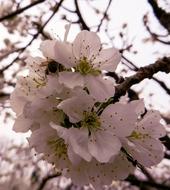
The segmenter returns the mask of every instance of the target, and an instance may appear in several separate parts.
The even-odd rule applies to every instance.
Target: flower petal
[[[100,162],[104,163],[108,162],[111,158],[112,157],[118,154],[120,150],[121,146],[121,144],[117,137],[112,135],[108,132],[100,131],[95,132],[97,133],[92,133],[90,137],[89,136],[88,148],[91,155],[95,157],[95,159],[99,161]]]
[[[70,68],[75,66],[76,64],[76,60],[72,53],[72,48],[71,44],[63,42],[57,41],[55,43],[55,48],[54,46],[55,51],[54,60],[59,63],[63,65],[67,68]]]
[[[30,119],[25,118],[23,114],[19,116],[18,116],[16,120],[15,121],[13,128],[14,131],[17,132],[24,132],[22,133],[27,132],[28,132],[29,129],[30,131],[31,126],[33,123],[34,122]]]
[[[84,77],[79,73],[72,72],[62,71],[64,72],[60,72],[59,75],[59,81],[60,83],[65,85],[66,87],[71,88],[73,89],[74,87],[79,86],[83,86],[84,84]]]
[[[84,57],[86,57],[89,61],[92,58],[96,57],[96,56],[99,52],[100,46],[101,48],[100,39],[95,32],[91,32],[84,30],[85,31],[81,31],[76,37],[73,43],[73,52],[75,57],[79,60]]]
[[[139,139],[131,140],[133,139],[126,140],[123,142],[123,146],[127,151],[128,153],[132,155],[132,157],[138,161],[140,163],[146,167],[149,167],[157,164],[163,159],[164,155],[163,146],[159,140],[148,137],[148,138]]]
[[[113,83],[108,79],[103,79],[100,75],[99,77],[91,76],[90,75],[85,78],[86,82],[86,85],[91,95],[98,101],[105,101],[107,100],[114,95],[115,89]]]
[[[112,72],[116,70],[117,66],[121,59],[121,55],[117,49],[115,48],[107,48],[109,49],[104,49],[100,51],[100,52],[94,61],[93,60],[94,67],[99,68],[101,70],[112,71]]]
[[[131,134],[135,127],[135,123],[137,120],[137,115],[135,111],[135,106],[130,103],[126,104],[117,103],[107,106],[100,116],[102,124],[105,128],[111,130],[116,136],[121,137],[129,136]]]
[[[85,160],[89,162],[90,161],[92,157],[89,152],[88,148],[87,144],[88,146],[88,131],[83,129],[70,128],[69,131],[69,137],[70,141],[69,139],[71,145],[74,152]]]
[[[157,111],[148,111],[146,115],[144,117],[140,122],[138,122],[137,130],[142,133],[144,134],[148,134],[155,138],[159,138],[165,136],[166,134],[166,132],[164,126],[160,124],[161,117],[159,112]]]
[[[71,146],[68,146],[67,152],[69,160],[70,160],[73,165],[77,165],[81,162],[82,158],[77,154],[76,155]]]
[[[74,128],[67,129],[54,124],[55,123],[50,123],[51,127],[57,130],[59,136],[65,140],[66,144],[68,144],[72,149],[75,153],[87,161],[90,161],[92,156],[89,153],[87,143],[88,145],[88,131],[84,129],[80,129]]]
[[[94,100],[91,96],[87,95],[81,95],[81,96],[70,98],[61,102],[57,107],[60,109],[61,109],[65,112],[64,113],[68,115],[70,122],[75,123],[76,123],[82,120],[84,111],[90,111],[94,104]]]
[[[54,40],[46,40],[42,42],[41,42],[40,46],[39,50],[40,49],[45,57],[49,59],[54,59],[55,57],[55,47],[56,41]]]

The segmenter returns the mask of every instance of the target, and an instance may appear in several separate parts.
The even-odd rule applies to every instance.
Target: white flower
[[[130,135],[134,128],[134,124],[137,119],[137,115],[134,110],[130,111],[128,110],[133,108],[135,104],[130,104],[124,105],[119,103],[108,106],[99,117],[96,111],[98,111],[94,105],[94,100],[91,96],[87,95],[82,96],[78,97],[74,97],[61,102],[58,106],[59,109],[62,109],[69,118],[70,122],[73,123],[73,127],[68,129],[52,124],[50,125],[58,131],[58,135],[62,138],[72,146],[75,153],[79,155],[87,161],[90,161],[93,157],[100,162],[106,163],[113,157],[119,153],[121,146],[121,144],[117,137],[118,136],[126,137]]]
[[[57,109],[57,105],[63,100],[71,96],[76,92],[71,92],[69,89],[64,87],[63,85],[59,84],[58,79],[56,76],[52,76],[48,75],[46,85],[37,90],[36,97],[33,98],[35,99],[31,99],[24,104],[22,110],[22,111],[18,116],[15,122],[13,129],[17,132],[25,132],[29,130],[34,130],[38,128],[42,125],[46,125],[48,127],[50,122],[55,122],[56,124],[60,124],[63,120],[63,113],[59,110]]]
[[[164,155],[164,149],[162,144],[159,140],[159,138],[165,135],[165,131],[164,127],[160,124],[160,119],[161,119],[160,115],[158,111],[149,111],[144,117],[144,118],[137,122],[136,126],[134,130],[128,138],[122,138],[123,147],[125,148],[128,153],[132,155],[132,157],[138,161],[138,162],[147,167],[149,167],[157,164],[163,159]]]
[[[103,189],[104,184],[105,185],[109,185],[111,184],[113,180],[122,180],[129,176],[128,175],[134,171],[134,167],[132,165],[122,153],[121,153],[117,156],[116,156],[113,162],[105,163],[101,163],[97,161],[94,159],[91,160],[91,162],[87,162],[83,160],[78,164],[80,165],[73,165],[67,170],[66,170],[64,175],[67,177],[71,177],[72,180],[74,184],[81,186],[89,184],[92,184],[95,189],[98,190]]]
[[[64,169],[70,167],[70,165],[75,164],[75,165],[79,163],[81,159],[81,158],[72,151],[71,146],[68,147],[67,144],[65,144],[64,140],[58,136],[57,132],[49,126],[47,126],[45,125],[40,128],[32,132],[31,137],[28,138],[29,143],[32,148],[33,146],[38,153],[43,153],[45,157],[50,163],[55,164],[55,166],[59,169]]]
[[[107,80],[108,79],[103,80],[102,70],[115,71],[117,65],[120,61],[121,56],[118,51],[114,48],[105,49],[101,49],[101,45],[99,37],[93,32],[85,31],[81,31],[77,36],[73,43],[73,44],[68,43],[59,41],[55,41],[55,53],[54,57],[52,57],[55,61],[63,65],[67,69],[59,73],[59,81],[67,86],[67,87],[72,88],[77,87],[75,86],[87,87],[91,94],[95,97],[100,101],[103,101],[114,95],[114,87],[111,81]],[[52,49],[54,46],[54,41],[44,41],[41,47],[41,51],[45,54],[47,48]]]

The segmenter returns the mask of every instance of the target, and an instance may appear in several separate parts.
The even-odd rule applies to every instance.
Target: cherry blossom
[[[99,117],[97,113],[97,109],[94,104],[94,100],[91,96],[87,95],[82,96],[75,97],[62,101],[57,107],[63,110],[66,115],[68,115],[70,123],[74,123],[72,127],[67,129],[52,123],[51,126],[57,130],[60,137],[64,139],[72,145],[74,152],[80,156],[87,161],[90,161],[93,157],[100,162],[106,163],[113,157],[119,153],[121,146],[121,144],[117,137],[121,134],[122,137],[126,137],[130,135],[134,129],[135,126],[134,123],[137,119],[137,115],[134,111],[128,113],[128,110],[134,107],[135,104],[128,104],[126,105],[118,103],[108,106]]]
[[[147,167],[149,167],[157,164],[163,159],[164,155],[164,149],[162,144],[159,139],[159,138],[164,136],[165,135],[165,131],[164,126],[160,124],[160,119],[161,119],[160,115],[158,111],[150,111],[139,121],[138,121],[134,130],[129,137],[125,138],[122,139],[123,146],[132,157],[138,161],[143,165]]]
[[[85,31],[80,32],[77,36],[72,44],[67,42],[55,41],[55,47],[54,46],[54,41],[45,41],[41,46],[41,50],[43,53],[48,52],[48,48],[52,49],[55,48],[55,55],[49,58],[55,59],[54,60],[62,65],[66,68],[61,72],[59,74],[59,81],[67,86],[67,87],[72,88],[77,87],[75,86],[87,87],[91,94],[100,101],[107,100],[109,97],[114,95],[114,87],[112,82],[108,79],[103,79],[102,70],[111,71],[115,71],[116,68],[121,58],[120,53],[114,48],[102,49],[100,40],[96,33],[87,31],[83,30]]]

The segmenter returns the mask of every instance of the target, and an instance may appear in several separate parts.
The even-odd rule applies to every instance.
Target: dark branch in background
[[[137,73],[134,75],[126,78],[125,81],[116,87],[116,90],[114,98],[118,99],[123,95],[125,95],[127,90],[132,86],[135,84],[139,83],[146,78],[147,78],[151,79],[154,74],[160,71],[167,73],[169,73],[170,71],[170,57],[165,57],[157,61],[153,64],[151,64],[147,66],[139,68]]]
[[[43,178],[40,184],[37,189],[38,190],[43,190],[43,189],[48,181],[54,178],[61,176],[61,173],[59,172],[51,175],[49,175]]]
[[[98,24],[97,31],[95,32],[99,32],[100,31],[100,27],[101,27],[104,20],[108,17],[107,13],[112,2],[112,0],[109,0],[108,4],[105,11],[104,11],[102,19],[100,21],[99,26]]]
[[[169,186],[162,184],[150,181],[142,180],[137,179],[135,176],[131,176],[127,178],[126,181],[130,182],[131,185],[136,185],[134,186],[140,187],[141,185],[144,186],[142,185],[146,186],[158,189],[159,190],[169,190],[170,188]]]
[[[164,35],[164,36],[156,34],[157,33],[152,32],[150,28],[148,23],[148,19],[147,15],[144,15],[143,20],[144,26],[145,26],[147,31],[148,31],[151,36],[153,40],[153,41],[157,41],[162,43],[166,45],[170,45],[170,41],[166,41],[159,38],[163,37],[167,37],[169,35]]]
[[[135,84],[137,84],[141,82],[143,80],[147,78],[151,79],[154,74],[160,71],[167,73],[169,73],[170,71],[170,57],[165,57],[163,58],[158,60],[153,64],[147,65],[149,66],[142,67],[138,69],[137,73],[129,77],[125,78],[125,79],[122,83],[117,86],[116,85],[114,97],[110,98],[107,102],[103,103],[98,110],[98,114],[100,115],[105,108],[110,104],[117,102],[121,96],[125,95],[128,90],[129,89]]]
[[[163,81],[160,80],[152,76],[152,79],[158,83],[166,92],[169,96],[170,94],[170,90]],[[139,69],[137,66],[124,56],[122,54],[122,57],[126,62],[130,64],[130,66],[128,65],[126,63],[126,66],[128,66],[128,68],[132,69],[130,70],[138,71]],[[132,66],[134,68],[129,67]]]
[[[32,7],[36,5],[44,2],[46,0],[39,0],[35,1],[32,3],[20,9],[18,9],[15,11],[11,13],[0,18],[0,22],[4,21],[5,20],[10,19],[15,16],[23,12]]]
[[[78,0],[74,0],[74,3],[76,8],[76,12],[79,19],[79,23],[81,24],[81,28],[84,30],[90,30],[90,29],[85,22],[80,11],[78,3]]]
[[[2,69],[0,70],[0,74],[1,74],[7,69],[15,63],[19,58],[22,53],[26,50],[28,46],[30,46],[35,39],[39,36],[39,33],[40,35],[46,26],[56,13],[60,7],[64,0],[60,0],[60,2],[58,3],[56,3],[55,8],[54,6],[53,12],[46,22],[40,27],[39,28],[36,34],[34,34],[32,38],[29,42],[25,47],[21,48],[19,55],[8,65]]]
[[[148,0],[148,2],[152,7],[154,14],[162,26],[170,33],[170,13],[167,13],[166,11],[159,7],[156,1],[157,0]]]

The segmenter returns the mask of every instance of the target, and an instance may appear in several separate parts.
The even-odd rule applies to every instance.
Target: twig
[[[82,26],[82,29],[86,30],[90,30],[90,29],[85,22],[80,11],[78,3],[78,0],[74,0],[74,2],[76,9],[77,16],[79,17],[79,21]]]
[[[100,31],[100,27],[101,27],[103,22],[107,16],[107,13],[112,2],[112,0],[109,0],[108,4],[105,11],[104,11],[102,19],[101,19],[99,24],[97,28],[97,31],[95,32],[99,32]]]
[[[61,176],[61,173],[59,172],[51,175],[49,175],[43,178],[40,184],[37,189],[38,190],[42,190],[45,186],[48,181],[54,178]]]
[[[56,13],[60,7],[60,6],[63,2],[65,0],[60,0],[60,2],[58,3],[56,3],[56,5],[53,10],[53,13],[51,15],[44,24],[40,27],[39,28],[36,34],[34,34],[32,38],[29,42],[25,47],[21,48],[19,55],[8,65],[2,69],[0,70],[0,74],[1,74],[7,69],[15,63],[13,62],[16,62],[19,58],[22,53],[27,49],[27,47],[31,45],[34,40],[38,37],[41,32],[42,34],[42,32],[46,26]]]
[[[39,0],[35,1],[28,5],[20,9],[18,9],[15,11],[11,13],[0,18],[0,22],[4,21],[5,20],[10,19],[15,16],[19,14],[32,7],[36,5],[44,2],[46,0]]]
[[[158,83],[166,92],[169,96],[170,94],[170,90],[164,82],[154,77],[151,78]],[[137,66],[124,56],[122,54],[122,58],[132,66],[134,68],[132,68],[128,65],[125,66],[129,66],[127,67],[135,71],[138,71],[139,69]],[[123,63],[125,64],[124,61]]]
[[[147,78],[152,78],[152,76],[156,73],[160,71],[167,73],[169,73],[170,71],[170,57],[165,57],[163,58],[158,60],[153,64],[147,65],[149,66],[142,67],[138,69],[137,73],[129,77],[125,78],[125,79],[122,83],[117,86],[116,87],[115,91],[115,95],[112,97],[106,102],[102,104],[98,110],[98,114],[100,115],[106,107],[110,104],[117,102],[121,96],[125,95],[128,90],[132,86],[135,84],[136,84]]]
[[[131,86],[140,82],[144,79],[147,78],[152,78],[152,76],[156,73],[160,71],[167,73],[169,73],[170,71],[170,57],[165,57],[157,61],[153,64],[151,64],[147,66],[139,68],[137,73],[134,75],[126,78],[125,81],[116,87],[115,97],[119,98],[120,96],[125,95],[126,92]]]
[[[166,45],[170,45],[170,41],[165,41],[159,38],[162,37],[166,37],[169,35],[166,35],[162,36],[164,35],[159,35],[155,33],[152,32],[148,24],[148,20],[147,15],[144,15],[143,20],[144,25],[146,28],[146,29],[153,39],[155,41],[161,42],[162,43]]]
[[[154,14],[162,26],[167,29],[170,34],[170,13],[168,13],[158,6],[157,2],[155,1],[157,0],[148,0],[148,2],[152,7]]]
[[[131,185],[136,185],[134,186],[140,187],[140,185],[143,185],[156,188],[159,190],[169,190],[170,188],[170,186],[169,186],[162,184],[154,182],[147,180],[149,181],[144,180],[146,181],[142,180],[140,180],[133,176],[133,178],[130,177],[125,180],[129,182],[130,182]]]

